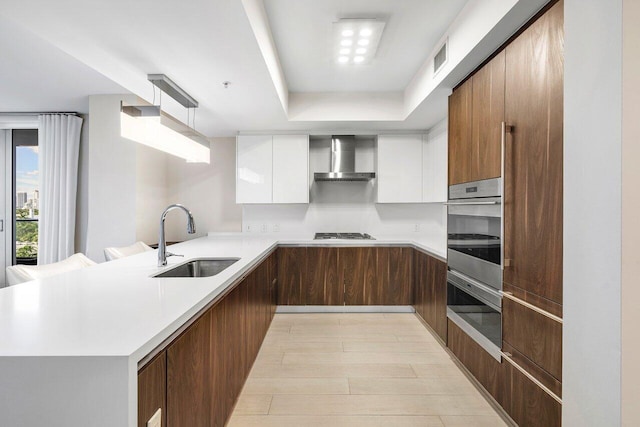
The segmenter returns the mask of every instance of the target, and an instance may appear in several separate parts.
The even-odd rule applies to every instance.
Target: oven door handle
[[[445,202],[444,205],[451,206],[455,206],[476,205],[496,205],[501,204],[501,202],[496,200],[497,201],[487,201],[467,202]]]

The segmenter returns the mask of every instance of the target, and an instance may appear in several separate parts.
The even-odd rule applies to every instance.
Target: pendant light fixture
[[[121,104],[121,136],[150,147],[184,159],[189,162],[210,163],[210,147],[209,142],[205,136],[199,133],[193,128],[183,123],[162,111],[160,105],[141,105],[129,106]],[[166,76],[162,74],[151,74],[147,77],[155,86],[188,109],[198,107],[198,102]]]

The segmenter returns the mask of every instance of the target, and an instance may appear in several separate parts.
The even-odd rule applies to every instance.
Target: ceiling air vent
[[[446,40],[442,46],[436,54],[434,58],[434,75],[437,74],[447,61],[448,53],[448,40]]]

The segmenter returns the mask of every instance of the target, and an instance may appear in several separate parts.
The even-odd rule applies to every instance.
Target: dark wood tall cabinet
[[[505,209],[505,230],[504,243],[505,258],[504,283],[562,305],[562,228],[563,124],[563,5],[560,1],[549,10],[506,47],[506,122],[512,129],[507,138],[504,205]]]
[[[446,308],[447,304],[446,285],[446,264],[439,260],[420,251],[415,250],[414,259],[414,306],[418,315],[434,330],[443,341],[447,342],[447,325]]]
[[[448,179],[449,185],[452,185],[471,181],[472,157],[472,100],[472,79],[468,79],[453,92],[449,98],[448,133]]]

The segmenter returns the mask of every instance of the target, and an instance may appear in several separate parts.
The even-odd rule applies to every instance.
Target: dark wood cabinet
[[[414,257],[414,306],[418,315],[420,315],[431,328],[446,342],[447,338],[447,326],[446,307],[447,303],[446,288],[446,264],[416,249]]]
[[[559,381],[562,377],[562,324],[555,320],[508,298],[503,298],[503,340],[505,344],[546,371]]]
[[[344,287],[338,276],[338,248],[324,247],[308,247],[306,250],[306,258],[307,270],[306,279],[304,280],[306,292],[306,305],[344,305]]]
[[[167,389],[167,425],[175,427],[184,426],[200,426],[207,425],[212,414],[213,392],[214,385],[210,326],[211,328],[211,313],[207,312],[197,321],[192,325],[172,344],[166,349],[167,367],[166,375]]]
[[[375,297],[375,305],[413,305],[413,249],[408,247],[378,247],[376,251],[377,253],[377,294]]]
[[[448,135],[448,180],[450,185],[471,181],[472,150],[472,79],[469,79],[456,89],[449,98]]]
[[[507,379],[507,392],[511,397],[508,403],[504,408],[514,421],[521,427],[559,427],[561,424],[561,419],[562,405],[542,389],[516,368],[507,362],[503,362],[506,371]]]
[[[376,248],[372,247],[352,247],[347,248],[339,248],[338,257],[338,273],[340,282],[344,284],[344,305],[370,305],[379,304],[380,297],[380,293],[377,287],[377,257]]]
[[[138,374],[138,427],[145,427],[148,420],[156,413],[159,408],[162,412],[162,425],[165,426],[167,421],[166,390],[166,353],[162,352],[148,363]]]
[[[453,322],[448,319],[448,332],[447,345],[450,349],[460,361],[502,407],[506,409],[510,407],[511,394],[507,392],[509,378],[506,366],[507,362],[500,363],[495,359]]]
[[[506,47],[505,121],[513,128],[507,137],[505,171],[504,219],[505,225],[504,245],[505,259],[504,282],[562,305],[562,238],[563,118],[563,1],[552,7]]]
[[[472,76],[472,106],[471,110],[472,122],[471,145],[470,181],[482,180],[501,176],[501,154],[502,124],[505,112],[505,53],[503,50]]]
[[[306,291],[303,286],[303,277],[306,275],[307,269],[306,263],[307,259],[305,247],[282,247],[277,250],[278,268],[278,305],[306,305]]]

